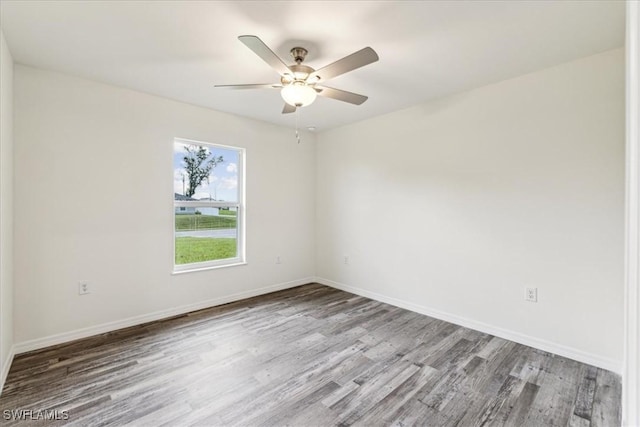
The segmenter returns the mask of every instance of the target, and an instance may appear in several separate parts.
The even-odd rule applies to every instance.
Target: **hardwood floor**
[[[317,284],[304,286],[16,356],[0,399],[1,425],[47,425],[224,426],[228,425],[259,426],[387,426],[620,426],[620,377],[609,372],[505,340]],[[22,421],[9,420],[12,410],[31,410]],[[42,409],[63,419],[55,421],[29,420],[45,416]]]

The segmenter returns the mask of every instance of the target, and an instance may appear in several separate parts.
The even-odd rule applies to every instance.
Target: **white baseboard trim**
[[[360,288],[344,284],[320,277],[309,277],[288,282],[268,286],[213,299],[138,316],[32,340],[17,343],[12,346],[9,357],[3,366],[0,381],[0,392],[9,371],[14,355],[44,348],[116,330],[191,312],[298,286],[314,282],[359,295],[442,320],[555,354],[605,369],[620,374],[622,370],[620,362],[576,349],[467,318],[409,302]]]
[[[15,354],[15,345],[10,348],[8,356],[4,363],[2,367],[2,371],[0,373],[0,395],[1,395],[12,363]]]
[[[573,348],[516,332],[478,321],[402,300],[371,291],[337,282],[316,276],[315,282],[362,296],[412,311],[495,336],[558,355],[620,374],[622,370],[621,362],[589,353]]]
[[[264,287],[204,301],[132,317],[125,319],[93,326],[72,331],[17,343],[13,347],[13,354],[19,354],[96,335],[167,318],[240,300],[294,287],[314,282],[314,276]]]

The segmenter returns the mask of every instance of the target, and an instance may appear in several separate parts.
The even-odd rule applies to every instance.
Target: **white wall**
[[[15,67],[15,340],[24,350],[58,342],[162,314],[266,290],[270,285],[302,283],[315,273],[326,282],[488,330],[618,371],[622,359],[624,114],[623,51],[616,50],[320,134],[305,136],[306,143],[296,145],[292,130],[52,72],[21,66]],[[174,136],[247,147],[248,266],[172,276],[172,233],[171,144]],[[537,304],[523,302],[524,286],[537,286],[540,300]],[[77,281],[88,280],[94,289],[90,296],[77,296]],[[277,254],[285,261],[280,266],[273,263]]]
[[[228,300],[232,295],[257,293],[272,285],[293,286],[314,275],[315,167],[314,135],[305,135],[303,144],[297,145],[293,130],[52,72],[15,65],[15,339],[21,351],[95,332],[100,329],[78,330],[102,325],[103,330],[124,325],[122,320],[139,321],[149,314],[166,315],[178,307],[189,308]],[[172,159],[174,137],[246,147],[247,265],[172,276],[173,177]],[[87,280],[93,288],[92,294],[80,297],[77,293],[77,282]],[[283,264],[275,265],[275,256],[281,255]]]
[[[624,51],[618,49],[436,101],[319,134],[317,145],[317,273],[326,282],[392,301],[619,371],[622,362],[624,158]],[[525,286],[538,287],[539,303],[530,303],[523,300]],[[350,257],[350,265],[344,265],[343,255]]]
[[[627,133],[626,156],[627,164],[626,245],[625,276],[626,282],[625,303],[625,355],[622,386],[622,418],[624,426],[640,426],[640,123],[640,4],[636,2],[627,2],[626,14],[626,101]]]
[[[0,393],[12,359],[13,333],[13,71],[14,63],[3,34],[0,29]]]

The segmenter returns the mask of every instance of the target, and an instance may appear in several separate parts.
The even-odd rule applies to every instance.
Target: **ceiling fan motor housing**
[[[315,71],[313,68],[308,66],[299,64],[294,65],[288,66],[294,75],[285,75],[281,77],[281,82],[284,84],[288,84],[294,81],[305,81],[310,74]]]

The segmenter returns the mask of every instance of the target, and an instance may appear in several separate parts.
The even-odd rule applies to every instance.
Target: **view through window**
[[[178,271],[237,263],[242,261],[242,187],[243,149],[181,139],[175,139],[173,155],[174,201],[174,269]]]

